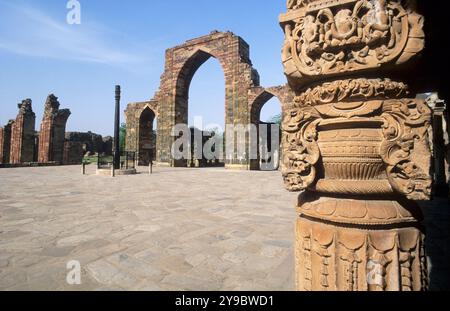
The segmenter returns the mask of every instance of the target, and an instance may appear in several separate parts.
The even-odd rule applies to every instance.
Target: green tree
[[[282,121],[282,115],[280,114],[278,114],[274,116],[268,121],[271,123],[273,123],[281,125]]]
[[[126,151],[126,124],[124,123],[122,123],[120,128],[119,143],[120,147],[120,151],[121,153]]]

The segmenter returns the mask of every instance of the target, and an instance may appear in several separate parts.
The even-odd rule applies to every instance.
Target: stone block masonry
[[[172,130],[176,124],[188,124],[189,89],[193,77],[199,68],[210,58],[215,58],[221,65],[225,79],[224,117],[226,125],[238,125],[259,124],[259,116],[263,105],[274,96],[278,97],[280,101],[284,100],[284,95],[293,97],[290,88],[284,87],[267,89],[260,87],[260,78],[250,59],[250,47],[242,38],[230,32],[222,32],[214,31],[207,35],[189,40],[182,44],[166,50],[164,72],[161,77],[161,81],[159,89],[151,100],[142,102],[130,103],[125,111],[127,124],[126,150],[138,152],[139,164],[145,164],[151,152],[151,146],[156,145],[155,157],[158,164],[179,167],[188,167],[188,160],[174,160],[171,152],[173,143],[177,139],[172,136]],[[240,138],[234,134],[234,149],[231,153],[232,157],[224,159],[226,168],[252,169],[259,160],[251,164],[250,160],[238,155],[237,146],[244,145],[247,150],[252,143],[250,137]],[[155,129],[151,126],[157,118],[156,142],[151,137]]]
[[[32,109],[32,103],[31,99],[22,100],[22,103],[18,104],[19,112],[11,130],[11,140],[10,163],[15,164],[33,162],[35,150],[35,122],[36,116]]]
[[[100,154],[112,155],[112,143],[107,137],[103,138],[101,135],[90,132],[85,133],[83,132],[66,132],[65,135],[65,142],[80,142],[83,146],[84,153],[88,152],[93,154],[97,153]]]
[[[57,97],[51,93],[46,100],[44,115],[41,125],[39,139],[39,144],[38,163],[44,163],[53,162],[62,163],[63,161],[64,148],[66,124],[68,119],[71,114],[70,110],[67,109],[59,110],[60,104]]]
[[[0,129],[0,164],[4,163],[3,162],[3,150],[4,138],[3,136],[4,130],[1,126]]]
[[[66,165],[77,165],[82,163],[82,161],[84,154],[84,147],[83,143],[74,141],[67,141],[64,143],[64,147],[63,164]]]
[[[12,126],[15,122],[12,120],[10,120],[7,125],[3,126],[5,127],[0,128],[0,164],[6,164],[10,162],[11,139],[11,132]]]

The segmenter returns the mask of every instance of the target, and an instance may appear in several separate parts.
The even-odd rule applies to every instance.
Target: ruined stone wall
[[[70,141],[66,141],[64,144],[63,160],[63,164],[66,165],[77,165],[82,163],[82,161],[84,154],[84,145],[82,142]]]
[[[32,162],[34,161],[35,147],[35,114],[32,110],[32,103],[31,99],[27,99],[18,104],[19,109],[19,113],[12,127],[11,140],[10,163],[15,164]]]
[[[140,102],[134,103],[130,103],[125,111],[126,123],[126,151],[137,151],[139,146],[140,124],[140,120],[143,113],[145,109],[149,109],[155,114],[155,118],[158,118],[158,113],[159,103],[155,99],[150,101]]]
[[[103,150],[102,150],[105,155],[110,156],[113,154],[113,137],[109,136],[103,138]]]
[[[149,156],[147,151],[151,149],[152,157],[153,161],[156,157],[156,145],[157,135],[154,130],[154,125],[153,125],[158,118],[158,113],[159,103],[155,100],[151,100],[151,101],[132,103],[128,105],[125,111],[126,121],[126,151],[136,151],[139,165],[148,165],[149,161]],[[147,120],[152,122],[151,126],[145,126],[144,118],[145,112],[152,113],[154,116],[153,120]],[[152,147],[143,148],[149,145]]]
[[[63,163],[63,158],[66,125],[69,116],[71,111],[66,109],[62,110],[59,109],[60,104],[57,97],[52,94],[47,97],[45,107],[44,116],[41,124],[41,128],[39,138],[39,147],[38,162],[42,163],[55,162]]]
[[[0,164],[4,163],[3,157],[4,151],[3,152],[4,140],[4,131],[3,127],[0,127]]]
[[[103,153],[105,150],[102,136],[91,132],[84,133],[82,132],[67,132],[65,135],[65,140],[71,142],[78,142],[82,143],[85,147],[85,152],[98,153]]]

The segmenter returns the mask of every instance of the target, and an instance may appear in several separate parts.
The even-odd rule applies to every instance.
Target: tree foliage
[[[278,114],[274,116],[268,121],[271,123],[273,123],[281,125],[282,121],[282,115],[280,114]]]
[[[120,127],[119,143],[120,147],[120,152],[124,152],[126,148],[126,124],[124,123],[122,123]]]

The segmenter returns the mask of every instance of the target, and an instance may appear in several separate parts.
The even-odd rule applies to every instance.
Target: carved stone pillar
[[[430,199],[432,181],[430,175],[431,154],[428,139],[428,131],[431,121],[431,111],[424,101],[414,98],[405,83],[387,78],[394,72],[408,69],[402,66],[424,48],[423,18],[415,12],[414,1],[376,0],[289,0],[287,13],[280,18],[286,37],[283,53],[283,61],[290,86],[296,95],[295,100],[283,106],[282,168],[286,186],[290,191],[299,191],[296,247],[296,277],[298,290],[345,290],[352,291],[403,290],[423,290],[427,288],[427,271],[421,210],[414,201]]]

